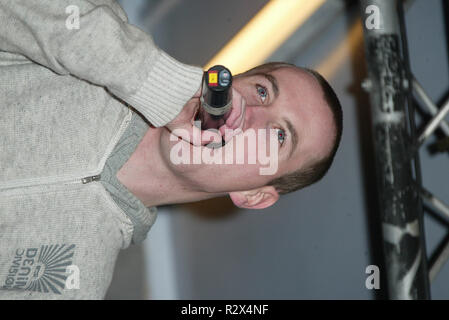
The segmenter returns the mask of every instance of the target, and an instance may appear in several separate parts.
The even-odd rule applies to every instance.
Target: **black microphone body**
[[[228,69],[221,65],[217,65],[212,67],[204,73],[200,109],[196,118],[196,120],[201,120],[201,130],[217,129],[225,123],[231,112],[232,106],[232,74]]]

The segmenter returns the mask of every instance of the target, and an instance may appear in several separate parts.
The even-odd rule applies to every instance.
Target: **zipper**
[[[46,178],[36,179],[35,178],[28,180],[21,180],[9,182],[4,184],[0,185],[0,191],[17,189],[41,186],[47,186],[55,184],[74,184],[82,182],[82,178],[63,178],[58,180],[51,178]]]
[[[89,183],[91,182],[100,180],[101,176],[100,174],[98,175],[97,175],[86,177],[81,179],[81,182],[84,184]]]
[[[47,181],[44,182],[40,181],[41,182],[20,183],[8,184],[10,185],[0,187],[0,191],[9,191],[24,188],[30,188],[40,186],[48,186],[58,184],[66,185],[75,184],[81,184],[79,183],[85,184],[96,181],[99,181],[101,177],[101,174],[97,174],[99,175],[95,175],[82,178],[71,179],[67,179],[56,181],[49,182]]]

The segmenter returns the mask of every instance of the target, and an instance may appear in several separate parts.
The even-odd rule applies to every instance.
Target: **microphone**
[[[231,112],[232,106],[232,75],[229,69],[221,65],[216,65],[204,72],[202,94],[200,98],[201,104],[196,119],[201,121],[201,130],[218,129],[226,122]]]

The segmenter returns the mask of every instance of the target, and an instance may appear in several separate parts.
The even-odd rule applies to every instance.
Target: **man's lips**
[[[246,102],[242,97],[240,97],[239,101],[234,102],[233,108],[231,109],[231,113],[227,120],[226,121],[225,125],[230,129],[234,129],[242,128],[243,126],[244,117],[245,113],[244,111]]]
[[[242,132],[245,118],[245,101],[242,97],[236,106],[234,105],[230,115],[225,124],[218,129],[225,142],[228,142],[233,136]]]

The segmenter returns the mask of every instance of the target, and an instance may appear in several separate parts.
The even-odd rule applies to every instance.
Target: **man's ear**
[[[279,198],[279,194],[273,186],[265,186],[263,187],[247,191],[230,192],[229,195],[231,199],[236,206],[241,208],[254,209],[263,209],[268,207],[274,204]]]

